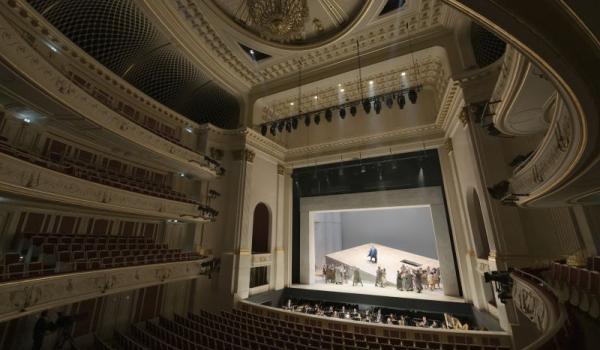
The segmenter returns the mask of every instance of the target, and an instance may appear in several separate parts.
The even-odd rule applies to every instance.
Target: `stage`
[[[385,288],[377,287],[376,288],[372,282],[363,282],[364,286],[352,286],[352,283],[349,279],[349,283],[340,285],[329,283],[325,284],[322,276],[317,276],[315,284],[293,284],[291,288],[329,292],[356,294],[369,295],[381,297],[390,297],[408,299],[426,300],[463,303],[466,302],[462,298],[443,295],[443,290],[439,289],[432,291],[428,290],[424,290],[420,293],[413,291],[398,291],[395,286],[386,286]]]

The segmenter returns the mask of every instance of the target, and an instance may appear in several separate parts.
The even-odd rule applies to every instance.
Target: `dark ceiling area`
[[[240,108],[237,99],[214,82],[209,76],[194,65],[163,35],[159,32],[136,5],[134,0],[29,0],[27,1],[53,25],[78,46],[116,74],[157,101],[198,123],[211,123],[217,126],[230,129],[238,127]]]
[[[390,190],[442,185],[442,176],[436,149],[421,151],[360,160],[355,160],[330,164],[295,169],[292,175],[294,179],[294,196],[303,197]]]

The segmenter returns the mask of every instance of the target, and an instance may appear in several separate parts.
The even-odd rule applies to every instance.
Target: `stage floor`
[[[352,286],[351,282],[347,284],[340,285],[329,283],[324,283],[323,277],[319,275],[315,277],[316,284],[292,284],[292,288],[315,290],[368,295],[403,298],[452,302],[465,303],[464,299],[457,297],[448,296],[444,295],[442,290],[438,289],[433,291],[427,290],[423,290],[422,293],[418,293],[411,291],[400,291],[395,288],[395,286],[388,286],[384,288],[379,287],[375,287],[373,283],[365,282],[363,286]]]

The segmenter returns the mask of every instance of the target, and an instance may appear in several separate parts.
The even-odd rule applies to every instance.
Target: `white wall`
[[[351,211],[341,212],[342,236],[342,249],[346,249],[372,242],[432,258],[437,259],[436,243],[431,214],[429,207],[407,207],[379,210]]]
[[[343,240],[342,229],[342,216],[340,212],[325,212],[321,213],[317,213],[314,220],[315,226],[315,263],[318,270],[325,262],[325,255],[344,249],[342,244]]]

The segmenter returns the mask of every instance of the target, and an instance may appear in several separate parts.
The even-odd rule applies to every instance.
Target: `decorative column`
[[[285,229],[285,186],[286,170],[284,166],[278,163],[277,170],[277,202],[274,215],[275,215],[275,219],[274,226],[271,232],[275,236],[272,263],[271,267],[273,270],[271,274],[272,279],[271,284],[276,290],[284,288],[286,267],[285,260],[284,235]]]
[[[243,299],[249,296],[250,270],[252,263],[251,248],[252,250],[252,234],[250,224],[252,217],[252,209],[249,202],[252,186],[253,165],[255,153],[247,149],[233,151],[233,159],[240,164],[240,170],[238,179],[239,191],[238,199],[235,211],[233,216],[234,220],[234,247],[233,254],[237,263],[233,265],[235,270],[233,274],[235,279],[233,289],[235,297]]]

